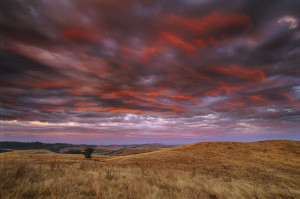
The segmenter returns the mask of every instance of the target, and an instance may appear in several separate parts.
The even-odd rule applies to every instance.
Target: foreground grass
[[[299,157],[300,151],[300,142],[280,141],[271,141],[269,142],[247,143],[202,143],[144,154],[113,158],[105,156],[94,156],[92,161],[84,160],[82,155],[68,155],[56,154],[46,151],[17,151],[0,154],[0,198],[176,198],[180,199],[203,198],[300,198],[300,161]]]

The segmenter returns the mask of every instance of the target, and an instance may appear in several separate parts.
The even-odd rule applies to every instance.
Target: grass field
[[[213,199],[220,198],[300,198],[300,142],[292,141],[266,141],[250,143],[215,142],[200,143],[135,155],[121,156],[93,155],[92,160],[85,160],[82,155],[60,154],[53,153],[46,150],[36,150],[14,151],[0,154],[0,198],[93,198],[176,198],[180,199],[201,198],[209,198]]]

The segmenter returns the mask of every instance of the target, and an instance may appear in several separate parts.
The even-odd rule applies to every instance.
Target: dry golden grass
[[[214,142],[208,143],[201,143],[142,154],[120,157],[111,157],[94,155],[92,160],[84,160],[83,155],[65,155],[52,153],[46,150],[16,151],[0,154],[0,198],[121,198],[176,198],[180,199],[203,198],[300,198],[300,142],[288,141],[265,141],[267,142],[245,143]]]

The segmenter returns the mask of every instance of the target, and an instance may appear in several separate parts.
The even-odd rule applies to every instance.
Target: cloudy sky
[[[233,0],[229,1],[219,0],[86,0],[2,0],[0,4],[1,10],[1,129],[0,140],[109,144],[149,143],[182,144],[218,140],[247,141],[274,139],[300,140],[300,55],[300,21],[300,2],[296,0]]]

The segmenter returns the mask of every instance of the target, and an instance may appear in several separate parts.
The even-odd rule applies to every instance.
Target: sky
[[[88,0],[84,1],[78,0],[0,0],[1,14],[0,22],[1,30],[1,141],[31,141],[100,144],[122,144],[145,143],[184,144],[206,141],[248,141],[281,139],[288,140],[300,140],[300,27],[300,2],[296,0],[171,0]]]

